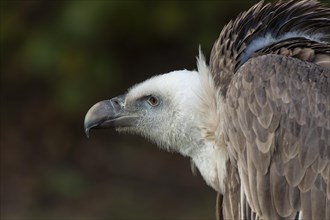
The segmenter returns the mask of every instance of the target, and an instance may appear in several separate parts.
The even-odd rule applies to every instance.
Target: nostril
[[[122,95],[120,96],[115,97],[110,100],[112,104],[112,105],[116,110],[120,110],[122,107],[123,109],[125,97],[126,96]]]
[[[120,106],[120,103],[118,99],[115,99],[113,100],[115,104]]]
[[[117,98],[113,98],[111,101],[113,106],[116,110],[119,110],[121,107],[120,99],[119,101]]]

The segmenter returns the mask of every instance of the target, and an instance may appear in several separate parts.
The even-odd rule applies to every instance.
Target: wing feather
[[[326,212],[322,212],[314,211],[319,209],[322,210],[326,210],[326,197],[324,193],[322,191],[315,187],[314,186],[311,190],[311,197],[312,215],[312,219],[326,219],[325,216],[326,216]]]
[[[316,173],[310,168],[308,168],[303,178],[300,182],[298,186],[301,192],[306,192],[311,190],[311,189],[314,185],[315,181],[317,177],[317,173]]]
[[[228,88],[226,99],[225,111],[228,117],[224,122],[225,131],[228,137],[230,151],[234,152],[242,186],[243,193],[251,210],[251,216],[254,212],[261,218],[293,218],[297,216],[298,211],[302,210],[302,218],[316,218],[329,216],[330,184],[330,127],[330,102],[329,98],[330,90],[330,70],[295,58],[269,54],[251,59],[240,68],[233,77],[232,81]],[[323,204],[317,206],[317,200]]]
[[[257,189],[259,205],[260,205],[261,209],[263,212],[262,214],[266,216],[268,216],[272,219],[277,219],[280,217],[279,216],[275,210],[270,209],[266,208],[272,206],[271,193],[270,180],[269,176],[268,178],[265,178],[265,174],[261,173],[262,172],[257,172],[257,177],[256,175],[257,183]],[[270,175],[268,172],[266,175]]]
[[[294,210],[300,210],[301,205],[300,200],[300,190],[296,187],[290,187],[289,196],[290,203],[291,207],[293,207]]]
[[[254,188],[257,186],[257,181],[256,177],[257,175],[257,171],[253,164],[252,160],[248,159],[247,161],[248,173],[248,184],[249,188],[248,189],[250,192],[251,197],[251,201],[248,202],[251,204],[252,204],[253,210],[253,211],[257,213],[261,213],[261,211],[258,199],[258,194],[257,189]],[[251,158],[251,151],[247,150],[247,158]],[[254,176],[253,177],[253,178],[250,177]]]
[[[311,192],[309,191],[305,192],[301,192],[300,196],[301,198],[301,208],[303,211],[303,218],[306,219],[312,219],[312,207],[311,196]]]
[[[270,170],[270,180],[271,196],[273,204],[270,204],[266,207],[263,208],[269,212],[273,210],[273,209],[268,208],[274,206],[276,210],[276,214],[277,214],[282,217],[287,217],[291,216],[293,212],[293,208],[291,205],[289,195],[290,197],[290,188],[286,181],[284,176],[279,176],[273,171],[275,170]],[[266,215],[268,219],[269,218],[273,218],[273,216],[270,216]],[[262,177],[268,179],[269,179],[266,175]],[[259,189],[262,190],[266,190],[264,189]]]
[[[264,153],[258,150],[260,148],[256,146],[251,146],[251,144],[247,142],[247,148],[251,149],[251,154],[249,155],[252,160],[252,162],[257,171],[264,175],[268,172],[271,158],[271,154],[268,152]],[[263,163],[260,163],[260,161],[263,161]]]

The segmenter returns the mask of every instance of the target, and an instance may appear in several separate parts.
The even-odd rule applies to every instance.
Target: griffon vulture
[[[283,218],[310,219],[330,219],[330,49],[330,9],[313,0],[295,1],[291,0],[265,4],[260,2],[228,23],[221,32],[213,47],[208,66],[200,51],[196,71],[181,70],[155,76],[130,88],[126,94],[95,104],[87,113],[85,119],[85,130],[88,135],[91,128],[115,127],[119,132],[126,131],[144,136],[157,144],[160,148],[178,152],[184,156],[188,156],[197,167],[205,181],[218,192],[217,205],[217,214],[219,219],[279,219]]]

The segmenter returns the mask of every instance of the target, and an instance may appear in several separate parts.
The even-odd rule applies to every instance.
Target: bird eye
[[[157,97],[153,96],[149,96],[148,99],[148,103],[152,106],[157,106],[159,103],[159,99]]]

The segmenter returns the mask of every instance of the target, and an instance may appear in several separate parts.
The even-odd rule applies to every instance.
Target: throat
[[[216,147],[216,146],[209,142],[207,142],[204,146],[200,147],[197,153],[191,156],[192,160],[200,172],[203,178],[206,182],[211,187],[218,192],[223,193],[224,191],[224,180],[226,176],[226,172],[227,168],[226,166],[228,158],[228,155],[225,149]]]
[[[180,153],[181,155],[190,157],[192,161],[197,168],[201,174],[206,183],[218,192],[223,193],[224,191],[224,179],[226,178],[227,168],[228,154],[226,146],[221,134],[219,134],[218,138],[210,138],[205,137],[200,129],[195,129],[188,132],[182,132],[181,138],[177,138],[176,140],[181,139],[181,141],[176,141],[181,144],[175,148],[175,151]]]

